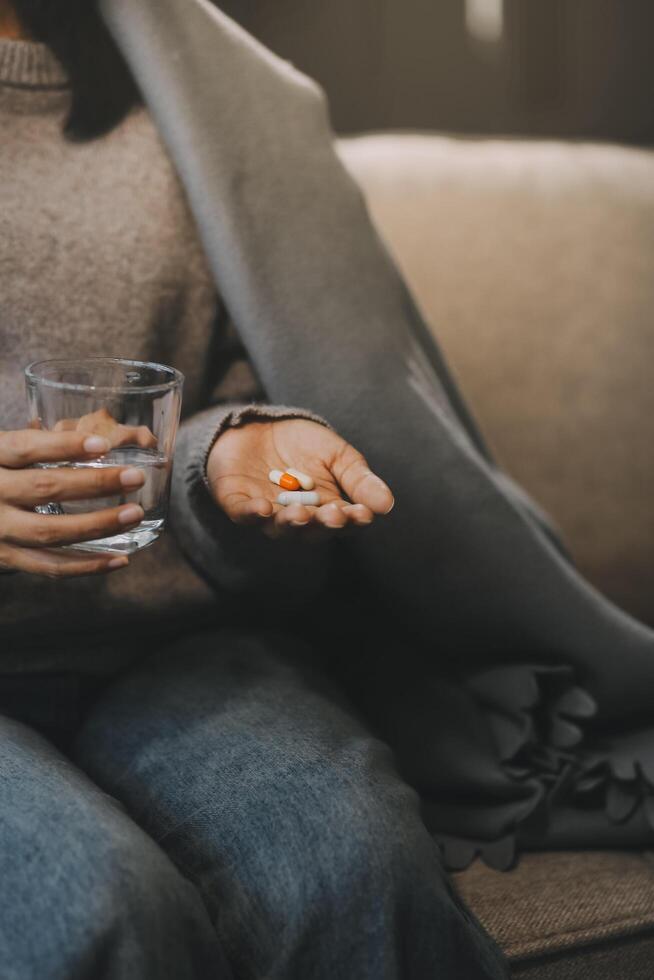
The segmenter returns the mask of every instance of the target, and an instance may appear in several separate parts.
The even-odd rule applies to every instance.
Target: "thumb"
[[[383,480],[372,472],[365,458],[349,444],[339,456],[333,468],[334,473],[340,485],[347,495],[353,502],[365,505],[376,514],[387,514],[392,510],[395,501],[391,490]]]

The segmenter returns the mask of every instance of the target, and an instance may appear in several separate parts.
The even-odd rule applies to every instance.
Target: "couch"
[[[654,232],[654,152],[644,149],[578,143],[460,139],[433,135],[389,134],[343,139],[338,150],[366,196],[374,221],[406,276],[497,459],[551,514],[582,572],[617,603],[645,621],[654,623]],[[508,955],[515,976],[532,980],[651,980],[654,976],[654,853],[586,852],[527,854],[515,870],[499,874],[478,863],[455,878],[458,889]]]

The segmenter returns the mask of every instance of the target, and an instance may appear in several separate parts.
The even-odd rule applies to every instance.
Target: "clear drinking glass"
[[[30,426],[50,430],[77,430],[89,435],[99,435],[108,439],[112,449],[105,455],[91,461],[38,464],[43,467],[93,468],[119,466],[139,467],[147,474],[144,485],[136,490],[107,497],[47,504],[36,509],[45,514],[80,514],[130,503],[140,504],[144,511],[144,520],[135,528],[113,536],[73,545],[75,549],[97,552],[132,553],[153,543],[162,531],[166,518],[174,449],[182,401],[183,375],[173,368],[163,365],[119,358],[94,357],[47,360],[30,364],[25,371]]]

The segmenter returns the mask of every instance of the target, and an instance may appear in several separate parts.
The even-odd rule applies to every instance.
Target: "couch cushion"
[[[651,979],[654,974],[654,859],[652,855],[626,852],[590,852],[549,852],[524,855],[517,868],[508,873],[495,872],[478,862],[465,872],[455,876],[455,883],[460,893],[512,961],[514,976],[537,980],[579,978]]]
[[[652,980],[654,960],[654,936],[641,934],[594,947],[582,947],[543,959],[523,961],[513,967],[512,975],[520,980]]]
[[[375,220],[406,275],[500,463],[556,518],[584,574],[626,608],[654,622],[654,509],[654,455],[651,451],[654,414],[654,328],[654,151],[633,148],[566,142],[453,139],[438,136],[390,134],[343,141],[342,156],[363,188]]]

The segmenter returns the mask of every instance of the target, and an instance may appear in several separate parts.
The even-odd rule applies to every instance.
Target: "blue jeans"
[[[438,850],[422,824],[416,794],[397,776],[389,750],[370,733],[301,652],[288,657],[288,644],[278,638],[216,633],[189,637],[134,668],[94,696],[80,723],[78,678],[63,678],[58,691],[39,698],[39,679],[22,679],[25,694],[18,696],[14,681],[0,678],[0,940],[0,977],[9,980],[208,980],[263,978],[270,980],[450,980],[506,977],[500,953],[454,894],[441,867]],[[71,723],[65,755],[26,721],[64,741],[62,713]]]

